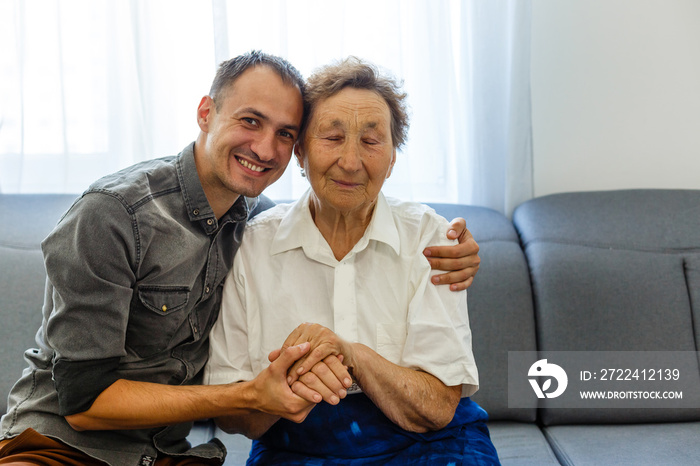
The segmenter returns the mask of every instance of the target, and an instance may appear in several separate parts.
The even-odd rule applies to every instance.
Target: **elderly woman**
[[[277,206],[249,222],[246,236],[226,282],[221,315],[211,334],[211,351],[204,379],[211,384],[251,380],[277,357],[282,349],[309,341],[311,350],[290,369],[288,380],[293,391],[309,401],[308,415],[300,424],[268,415],[248,416],[243,432],[255,439],[248,464],[499,464],[485,424],[488,415],[468,397],[478,389],[478,375],[472,352],[465,292],[455,292],[431,284],[431,268],[421,253],[427,245],[450,244],[443,236],[449,223],[426,206],[387,198],[380,192],[396,161],[396,152],[405,140],[408,125],[403,94],[393,80],[380,74],[373,66],[354,58],[320,69],[309,79],[306,99],[308,119],[295,152],[312,188],[295,204]]]

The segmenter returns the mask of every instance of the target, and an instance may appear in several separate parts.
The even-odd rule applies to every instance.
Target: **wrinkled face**
[[[297,87],[283,82],[277,73],[267,66],[256,66],[247,70],[222,94],[219,111],[208,96],[203,99],[198,110],[199,126],[207,134],[204,154],[200,161],[203,165],[200,175],[206,191],[217,193],[230,192],[251,197],[256,196],[282,175],[289,161],[301,124],[303,109],[301,93]]]
[[[338,93],[318,103],[309,122],[303,143],[297,150],[297,155],[316,196],[322,204],[346,212],[373,206],[385,181],[389,177],[396,157],[391,135],[391,115],[388,105],[380,95],[370,90],[350,88],[345,88]]]

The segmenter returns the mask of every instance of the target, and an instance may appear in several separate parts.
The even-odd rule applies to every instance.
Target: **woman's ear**
[[[396,148],[394,148],[392,154],[392,158],[389,167],[386,177],[387,180],[391,175],[393,170],[394,163],[395,165],[397,155],[396,154]]]

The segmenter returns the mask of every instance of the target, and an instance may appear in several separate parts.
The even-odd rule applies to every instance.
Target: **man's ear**
[[[391,176],[393,169],[393,167],[396,161],[396,148],[394,148],[392,153],[392,157],[389,168],[387,173],[386,178],[387,179]]]
[[[296,157],[297,161],[297,164],[301,171],[302,176],[307,176],[305,175],[304,164],[304,149],[303,149],[301,141],[299,141],[301,140],[297,141],[294,147],[294,153]]]
[[[294,153],[297,159],[297,163],[301,166],[302,166],[303,160],[303,149],[301,146],[301,141],[297,141],[294,147]]]
[[[211,116],[215,113],[215,105],[213,100],[210,96],[206,95],[201,100],[197,110],[197,121],[200,128],[202,132],[208,133]]]

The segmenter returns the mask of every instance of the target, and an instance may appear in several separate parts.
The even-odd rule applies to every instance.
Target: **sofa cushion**
[[[695,254],[691,255],[688,255],[685,260],[685,266],[686,276],[689,292],[691,307],[693,313],[694,331],[695,337],[698,347],[698,351],[700,351],[700,254]]]
[[[664,465],[684,465],[697,464],[700,454],[700,422],[680,423],[623,425],[574,425],[545,427],[545,434],[559,461],[564,465],[647,465],[651,466]]]
[[[640,189],[628,190],[564,193],[550,195],[530,200],[517,208],[513,218],[516,227],[526,245],[535,241],[546,241],[566,243],[581,243],[606,248],[625,248],[639,250],[678,252],[698,252],[698,240],[697,229],[700,224],[700,190],[669,190]]]
[[[502,466],[529,466],[558,465],[560,464],[543,433],[534,423],[523,423],[506,421],[489,422],[490,435],[498,454]]]
[[[684,273],[683,258],[676,255],[613,249],[601,249],[584,245],[548,243],[528,243],[527,248],[537,308],[539,350],[576,351],[595,351],[599,350],[618,351],[650,351],[657,350],[674,351],[693,350],[694,344],[691,309]],[[654,279],[649,279],[653,269]]]
[[[41,312],[45,286],[45,272],[40,244],[43,239],[53,228],[62,214],[66,211],[75,199],[75,195],[22,195],[0,194],[0,265],[0,315],[3,324],[0,328],[0,365],[3,375],[0,381],[0,412],[5,413],[7,394],[26,366],[22,356],[24,350],[35,346],[34,337],[41,324],[42,316]]]
[[[556,194],[532,200],[520,206],[514,213],[514,222],[521,238],[530,269],[536,312],[538,347],[539,351],[697,351],[698,281],[696,266],[700,252],[700,190],[624,190],[619,191]],[[541,413],[545,425],[581,422],[650,422],[700,419],[700,407],[696,409],[544,409]],[[689,377],[700,377],[697,364]]]
[[[68,209],[76,199],[78,195],[68,194],[0,194],[0,218],[2,222],[0,226],[0,245],[17,249],[38,249],[41,242],[55,226],[60,218]]]

